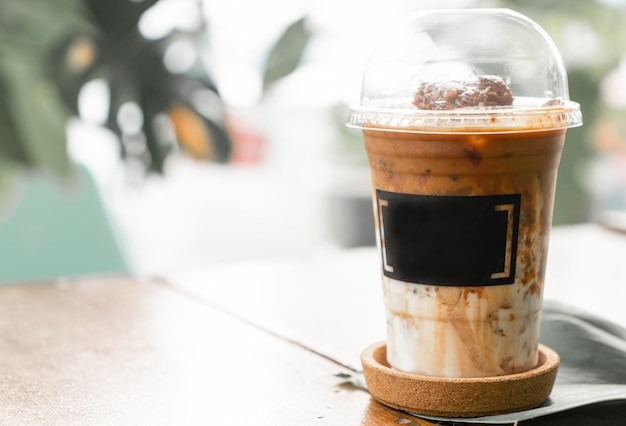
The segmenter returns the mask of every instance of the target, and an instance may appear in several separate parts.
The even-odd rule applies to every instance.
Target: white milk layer
[[[537,352],[542,298],[542,283],[533,282],[481,287],[458,287],[425,285],[402,282],[383,276],[384,301],[387,315],[387,359],[391,366],[403,371],[436,376],[455,377],[484,377],[517,373],[534,368],[539,360]]]

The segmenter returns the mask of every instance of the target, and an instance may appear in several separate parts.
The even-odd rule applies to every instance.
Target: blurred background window
[[[378,39],[413,12],[433,8],[508,7],[525,14],[545,28],[560,49],[568,69],[571,98],[582,104],[584,127],[569,130],[558,178],[554,225],[609,220],[613,226],[623,226],[626,209],[626,59],[626,0],[424,0],[385,2],[381,0],[269,0],[265,2],[237,0],[0,0],[0,233],[14,221],[25,190],[16,182],[34,179],[49,185],[64,200],[64,188],[83,172],[94,181],[95,205],[104,212],[99,222],[110,236],[114,262],[88,267],[93,272],[128,271],[146,275],[164,274],[214,263],[374,244],[369,178],[361,134],[345,127],[347,105],[358,102],[362,69]],[[66,268],[52,270],[22,258],[23,274],[0,277],[0,281],[20,277],[84,273],[62,235],[51,236],[47,246],[67,249]],[[60,213],[70,224],[95,215],[67,203]],[[83,232],[85,239],[73,250],[94,253],[104,237]],[[11,233],[11,243],[33,249],[32,244]],[[47,204],[29,201],[44,216]]]

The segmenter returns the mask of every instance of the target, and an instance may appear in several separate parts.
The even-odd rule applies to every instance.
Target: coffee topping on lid
[[[420,85],[414,95],[413,105],[422,110],[448,110],[460,108],[477,107],[489,107],[508,106],[513,104],[513,95],[511,91],[504,81],[500,78],[495,76],[478,76],[477,80],[469,82],[451,81],[443,83],[425,82]]]

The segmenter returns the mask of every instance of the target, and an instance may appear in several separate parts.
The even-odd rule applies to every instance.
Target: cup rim
[[[500,133],[557,130],[581,126],[583,121],[580,106],[576,101],[560,101],[558,105],[552,105],[536,107],[509,107],[475,108],[462,108],[450,110],[422,110],[404,107],[396,108],[388,104],[354,105],[349,108],[348,127],[370,130],[397,131],[415,133]]]

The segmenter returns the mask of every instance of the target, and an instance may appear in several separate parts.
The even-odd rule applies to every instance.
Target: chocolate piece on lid
[[[510,106],[513,102],[513,95],[510,89],[502,79],[496,76],[479,76],[475,81],[467,82],[453,81],[437,83],[433,82],[428,82],[422,83],[414,94],[413,104],[419,109],[426,110],[449,110],[458,108]]]

